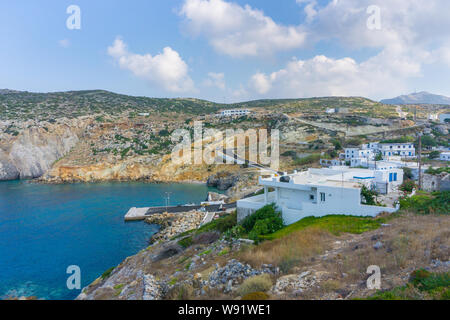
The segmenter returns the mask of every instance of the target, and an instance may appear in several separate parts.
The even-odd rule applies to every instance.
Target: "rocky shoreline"
[[[194,210],[189,212],[181,213],[171,213],[155,214],[150,217],[145,219],[145,222],[149,224],[155,224],[160,226],[160,230],[155,234],[154,234],[150,240],[150,243],[160,243],[171,239],[183,233],[188,231],[197,229],[201,224],[205,216],[204,212]]]

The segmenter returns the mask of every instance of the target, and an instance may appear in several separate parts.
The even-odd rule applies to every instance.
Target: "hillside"
[[[137,254],[124,260],[120,265],[111,268],[83,290],[77,299],[148,300],[209,300],[213,299],[240,300],[285,299],[289,300],[326,299],[336,300],[359,299],[414,299],[449,299],[450,264],[448,260],[449,236],[448,193],[436,194],[421,194],[405,201],[404,206],[399,213],[373,218],[343,216],[309,217],[278,231],[263,241],[253,244],[238,239],[245,238],[246,221],[241,225],[236,225],[236,215],[232,213],[199,228],[183,233],[167,241],[155,243]],[[367,288],[368,266],[379,266],[382,274],[381,291]],[[188,216],[195,213],[190,213],[171,225],[183,225],[180,231],[189,229]],[[419,212],[418,198],[429,211]],[[417,277],[420,272],[423,278]]]
[[[48,93],[34,93],[9,90],[0,90],[0,180],[36,178],[47,173],[45,181],[52,182],[103,181],[118,180],[181,181],[204,181],[215,172],[209,166],[185,168],[165,168],[165,157],[175,147],[170,134],[177,129],[185,129],[192,133],[194,121],[203,121],[204,127],[224,131],[229,128],[238,129],[276,128],[280,130],[282,148],[281,153],[294,152],[317,155],[335,149],[330,140],[352,136],[381,134],[387,130],[402,130],[412,124],[401,122],[394,106],[386,105],[360,97],[332,97],[301,99],[259,100],[226,105],[197,99],[168,99],[127,96],[101,90]],[[215,117],[216,112],[223,108],[245,108],[252,110],[252,115],[236,119]],[[292,169],[298,159],[287,156],[281,158],[281,166],[286,169]],[[332,114],[324,113],[327,108],[339,108],[339,112]]]
[[[394,104],[398,105],[405,104],[429,104],[446,105],[450,105],[450,98],[445,96],[433,94],[423,91],[424,92],[413,93],[408,95],[404,95],[396,97],[397,98],[381,100],[381,103],[388,104]]]
[[[369,115],[379,116],[395,114],[395,110],[381,104],[365,98],[351,97],[332,97],[297,99],[275,99],[259,100],[236,103],[226,105],[194,98],[160,98],[138,97],[118,94],[102,90],[75,91],[46,93],[36,93],[2,89],[0,93],[0,120],[50,120],[65,117],[70,118],[103,113],[114,116],[128,112],[131,117],[139,113],[166,113],[175,112],[179,114],[196,115],[216,113],[220,108],[272,108],[295,111],[307,110],[311,111],[324,110],[328,107],[341,108],[347,108],[351,111]]]

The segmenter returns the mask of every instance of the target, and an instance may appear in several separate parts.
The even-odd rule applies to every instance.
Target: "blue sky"
[[[344,0],[289,0],[277,1],[261,0],[233,1],[217,0],[87,1],[83,0],[59,1],[50,0],[30,1],[1,1],[0,6],[0,88],[42,92],[89,89],[103,89],[126,94],[159,97],[195,97],[224,102],[263,98],[286,98],[337,95],[357,95],[377,99],[395,96],[417,90],[425,90],[450,96],[450,26],[445,13],[450,11],[448,0],[417,1],[405,0],[386,1]],[[72,4],[81,8],[81,30],[70,30],[66,27],[67,9]],[[381,29],[369,30],[365,22],[371,15],[366,12],[367,8],[379,2]]]

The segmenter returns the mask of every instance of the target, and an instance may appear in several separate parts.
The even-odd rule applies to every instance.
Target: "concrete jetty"
[[[192,205],[161,207],[154,207],[138,208],[134,207],[129,210],[125,216],[125,221],[135,221],[144,220],[148,217],[154,214],[161,214],[165,212],[172,213],[181,213],[188,212],[194,210],[202,210],[206,212],[218,212],[224,210],[232,209],[236,208],[236,203],[230,203],[232,204],[211,205],[207,206],[203,205]],[[207,218],[212,220],[211,215]]]
[[[125,216],[125,221],[136,221],[143,220],[146,218],[147,212],[148,212],[150,208],[140,208],[132,207],[127,213]]]

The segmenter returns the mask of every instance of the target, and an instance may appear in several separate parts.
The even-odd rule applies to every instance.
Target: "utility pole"
[[[168,207],[170,203],[170,198],[171,192],[165,192],[166,198],[166,212],[168,212]]]
[[[419,132],[418,154],[418,162],[419,174],[418,178],[419,184],[419,190],[423,189],[422,188],[422,180],[421,163],[421,158],[422,146],[421,142],[422,132]]]

